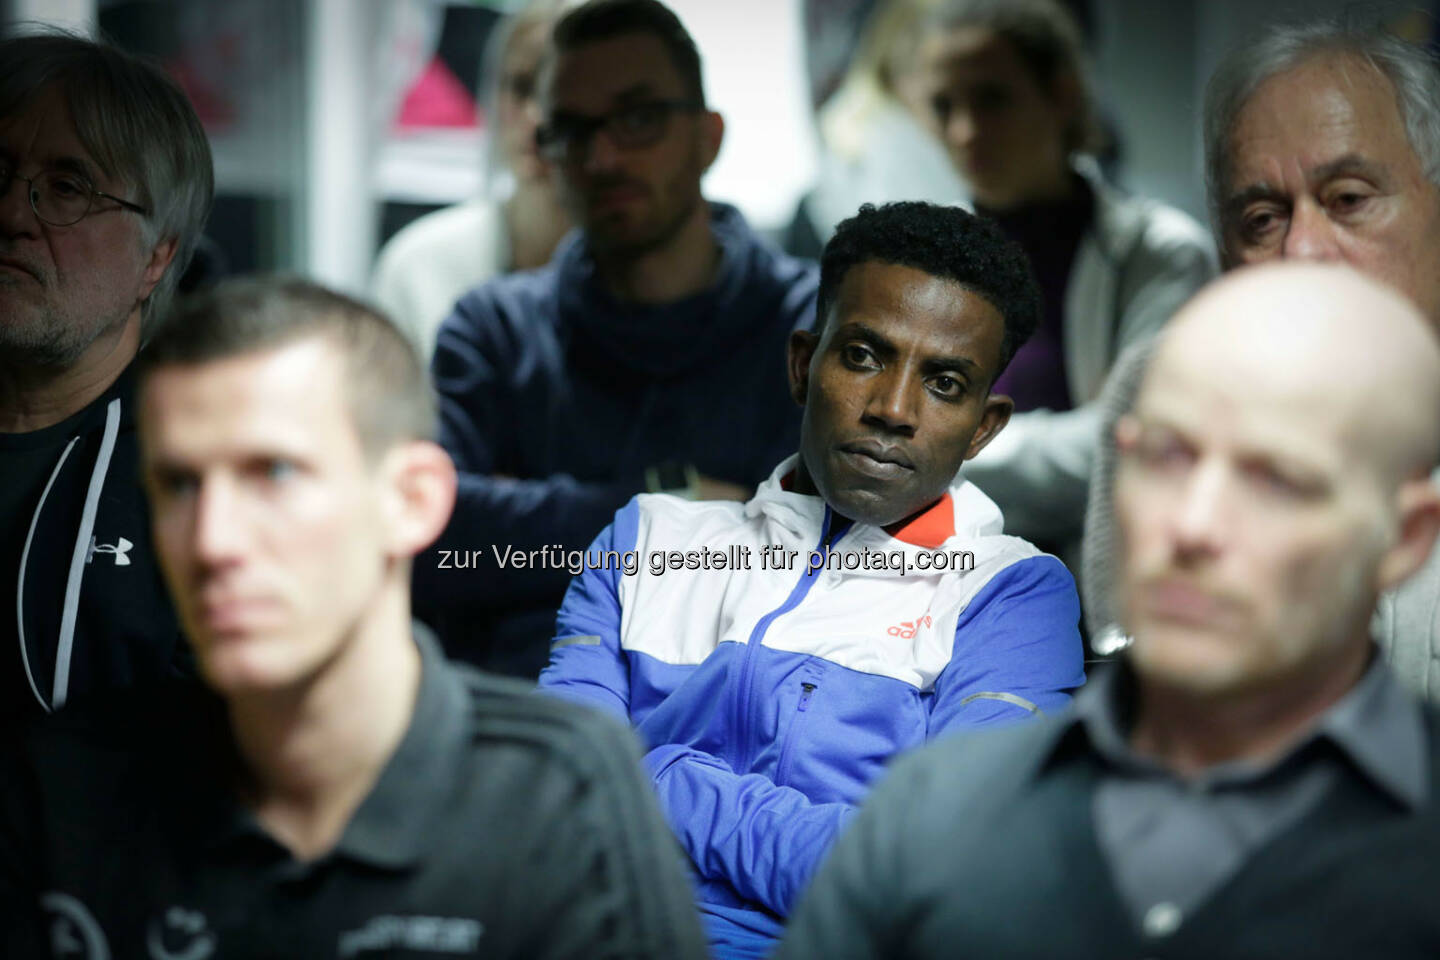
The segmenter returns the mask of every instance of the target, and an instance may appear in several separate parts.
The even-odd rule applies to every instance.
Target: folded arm
[[[588,567],[572,580],[557,617],[549,664],[539,677],[539,687],[546,692],[576,702],[596,706],[629,723],[630,688],[628,659],[621,647],[622,608],[619,593],[621,571],[611,564],[598,569]],[[633,500],[614,515],[614,520],[596,537],[587,552],[604,554],[613,551],[620,555],[635,549],[639,519],[639,505]]]
[[[724,879],[743,898],[756,901],[782,917],[786,917],[856,808],[848,803],[815,803],[798,790],[777,784],[760,774],[737,775],[721,758],[681,745],[671,744],[655,748],[645,758],[664,813],[698,871],[708,878]]]
[[[928,735],[931,739],[950,730],[1005,725],[1062,709],[1070,701],[1070,692],[1084,683],[1083,646],[1078,630],[1079,601],[1072,575],[1055,557],[1040,555],[1016,562],[1000,572],[971,601],[958,619],[951,661],[937,678],[930,706]]]

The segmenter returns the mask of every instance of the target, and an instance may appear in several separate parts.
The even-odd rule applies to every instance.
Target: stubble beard
[[[0,351],[12,364],[33,369],[65,370],[75,365],[83,354],[102,336],[127,320],[129,312],[109,317],[67,317],[46,297],[39,305],[18,301],[19,287],[27,282],[11,276],[0,276]]]
[[[1383,551],[1380,546],[1357,537],[1351,550],[1341,555],[1334,569],[1333,588],[1308,604],[1279,612],[1280,622],[1264,623],[1257,620],[1258,612],[1252,604],[1244,604],[1244,622],[1260,636],[1229,639],[1243,650],[1215,664],[1205,665],[1167,657],[1163,648],[1157,653],[1138,636],[1128,655],[1139,673],[1195,696],[1210,697],[1230,695],[1269,685],[1301,673],[1317,663],[1336,659],[1358,632],[1365,632],[1375,602],[1373,579]]]
[[[592,251],[597,256],[606,260],[623,262],[632,261],[667,246],[679,235],[695,212],[696,208],[704,202],[696,182],[696,188],[688,192],[674,204],[673,214],[658,221],[651,228],[636,236],[625,238],[609,237],[603,228],[587,228],[586,237]],[[663,191],[661,201],[666,206],[664,201],[676,195],[672,183]]]

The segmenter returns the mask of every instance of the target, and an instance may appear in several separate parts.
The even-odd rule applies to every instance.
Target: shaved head
[[[1131,655],[1139,673],[1198,692],[1225,693],[1364,657],[1376,598],[1423,564],[1440,526],[1440,498],[1428,476],[1440,455],[1440,343],[1420,312],[1401,295],[1345,266],[1291,262],[1240,269],[1213,283],[1182,309],[1160,340],[1131,414],[1117,426],[1116,514],[1121,536],[1121,607],[1135,642]]]
[[[1174,375],[1202,378],[1245,402],[1309,408],[1313,417],[1329,417],[1354,448],[1330,452],[1379,469],[1384,482],[1395,484],[1418,473],[1428,473],[1440,458],[1440,340],[1416,307],[1394,290],[1346,266],[1291,262],[1235,271],[1204,289],[1178,313],[1158,346],[1139,402],[1143,403],[1147,389]]]

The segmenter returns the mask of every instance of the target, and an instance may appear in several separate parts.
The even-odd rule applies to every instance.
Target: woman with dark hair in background
[[[1093,404],[1110,367],[1124,346],[1152,335],[1216,269],[1212,240],[1193,218],[1151,199],[1125,195],[1103,179],[1091,157],[1102,144],[1079,28],[1071,14],[1052,0],[941,0],[930,12],[920,53],[933,113],[955,168],[968,185],[976,211],[994,218],[1028,253],[1047,302],[1041,326],[992,388],[1013,398],[1017,414],[995,442],[965,467],[965,474],[1002,507],[1008,532],[1069,553],[1081,531],[1098,421]]]

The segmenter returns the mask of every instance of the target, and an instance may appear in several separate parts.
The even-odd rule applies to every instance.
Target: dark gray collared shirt
[[[1093,817],[1098,842],[1121,896],[1142,929],[1152,936],[1165,936],[1244,864],[1264,843],[1313,809],[1339,777],[1362,776],[1411,810],[1424,805],[1427,788],[1424,722],[1418,704],[1406,695],[1381,658],[1376,656],[1358,684],[1322,716],[1317,726],[1274,761],[1265,764],[1233,763],[1216,766],[1195,779],[1178,777],[1130,748],[1124,722],[1131,684],[1122,666],[1099,672],[1077,696],[1071,726],[1079,725],[1103,764],[1093,803]]]
[[[682,861],[641,770],[632,734],[606,717],[446,662],[433,640],[421,636],[422,670],[415,709],[406,734],[332,850],[310,862],[297,861],[236,798],[239,767],[222,702],[196,687],[132,694],[65,712],[0,761],[0,956],[150,957],[155,960],[297,957],[316,958],[703,957],[704,945]]]

